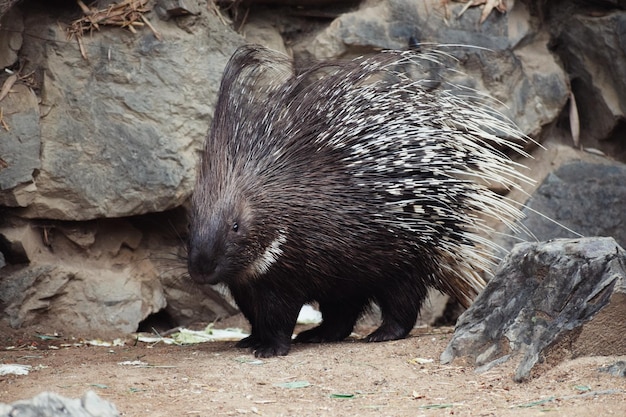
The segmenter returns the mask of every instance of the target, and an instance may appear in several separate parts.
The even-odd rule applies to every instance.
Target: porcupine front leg
[[[253,349],[256,357],[263,357],[284,356],[290,351],[291,338],[298,314],[302,304],[297,302],[287,301],[277,296],[271,291],[257,291],[253,294],[239,289],[231,288],[231,292],[238,306],[251,325],[251,334],[237,343],[236,347]]]
[[[323,321],[319,326],[299,333],[294,342],[305,343],[317,343],[341,341],[350,335],[357,320],[364,310],[367,300],[362,300],[350,300],[349,302],[345,300],[320,302],[319,307],[322,314]]]

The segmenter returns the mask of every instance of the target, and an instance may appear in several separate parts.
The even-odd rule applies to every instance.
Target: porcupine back
[[[513,124],[496,112],[478,95],[468,90],[432,90],[432,79],[413,80],[397,70],[404,67],[429,68],[448,56],[441,52],[392,51],[340,63],[321,63],[294,75],[289,60],[281,54],[258,46],[246,46],[236,51],[225,71],[210,136],[207,141],[193,201],[191,257],[206,259],[193,254],[193,248],[226,232],[215,227],[223,207],[238,207],[243,217],[255,224],[242,244],[241,258],[218,279],[245,296],[234,297],[255,329],[252,284],[266,274],[285,288],[285,296],[307,300],[328,297],[327,292],[362,285],[366,288],[379,288],[386,276],[384,267],[396,272],[411,269],[407,276],[449,294],[467,306],[484,284],[481,273],[490,270],[495,260],[491,241],[486,238],[489,217],[512,227],[523,214],[502,196],[488,189],[486,183],[515,187],[516,182],[527,180],[501,149],[513,150],[523,155],[524,137]],[[189,266],[192,277],[202,275],[192,261]],[[224,241],[209,247],[229,246]]]

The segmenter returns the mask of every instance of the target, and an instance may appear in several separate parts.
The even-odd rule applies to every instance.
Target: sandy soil
[[[184,346],[127,342],[123,347],[62,347],[64,343],[78,340],[67,336],[57,340],[42,340],[29,328],[14,333],[0,327],[0,363],[19,363],[33,366],[33,371],[27,376],[0,376],[0,402],[10,402],[31,397],[47,389],[75,399],[89,390],[114,403],[123,416],[203,416],[238,415],[293,416],[537,416],[541,415],[576,417],[626,415],[626,379],[597,371],[601,366],[610,365],[626,357],[592,357],[567,361],[522,384],[512,382],[514,364],[506,364],[479,375],[467,364],[440,365],[438,358],[451,336],[452,328],[416,329],[406,340],[369,344],[351,339],[341,343],[316,345],[295,345],[287,357],[257,360],[248,352],[234,348],[232,342],[207,343]],[[145,366],[119,365],[124,361],[141,361]],[[433,359],[431,363],[421,363],[421,359]],[[364,334],[370,329],[356,329]]]

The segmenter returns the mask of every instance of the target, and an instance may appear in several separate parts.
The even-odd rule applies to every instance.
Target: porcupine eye
[[[239,226],[237,222],[235,222],[232,227],[232,230],[235,232],[237,232],[239,228]]]

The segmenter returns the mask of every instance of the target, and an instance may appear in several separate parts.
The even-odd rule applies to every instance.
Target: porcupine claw
[[[251,335],[239,341],[236,345],[237,348],[245,348],[253,350],[256,357],[267,358],[277,356],[283,356],[287,355],[290,349],[290,342],[272,341],[265,344],[259,341],[254,335]]]

